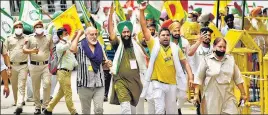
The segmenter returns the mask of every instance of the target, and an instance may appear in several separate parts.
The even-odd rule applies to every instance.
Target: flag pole
[[[47,15],[51,20],[53,20],[51,16],[41,8],[39,9],[41,10],[43,14]]]
[[[242,17],[242,28],[240,29],[244,30],[244,24],[245,10],[246,0],[243,0],[243,4]]]
[[[219,12],[220,0],[217,0],[217,11],[216,15],[217,13],[216,20],[216,26],[218,29],[218,25],[219,21],[218,20],[219,16]]]

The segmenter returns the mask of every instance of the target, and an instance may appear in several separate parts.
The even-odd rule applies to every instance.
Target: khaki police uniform
[[[50,49],[53,48],[53,42],[51,36],[52,35],[46,35],[45,33],[42,37],[38,37],[35,34],[31,35],[30,35],[29,39],[25,43],[24,47],[27,49],[31,49],[38,48],[39,50],[38,54],[34,53],[30,54],[30,63],[29,67],[30,73],[32,80],[33,94],[33,98],[35,101],[36,110],[37,109],[41,109],[40,94],[40,85],[42,79],[43,85],[42,83],[43,89],[43,101],[42,108],[46,108],[50,100],[51,79],[51,75],[48,68],[48,61],[50,53]]]
[[[18,107],[21,107],[22,102],[24,102],[25,90],[26,83],[27,77],[27,73],[28,67],[27,63],[28,59],[28,55],[23,53],[23,46],[25,42],[25,41],[28,37],[28,36],[23,34],[21,37],[14,35],[9,36],[5,41],[3,49],[3,55],[8,54],[10,58],[11,69],[11,73],[12,75],[10,79],[11,81],[14,98],[15,104],[17,104]],[[19,92],[19,93],[16,92],[20,91]]]

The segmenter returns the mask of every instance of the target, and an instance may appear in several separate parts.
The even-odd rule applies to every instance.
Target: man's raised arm
[[[144,14],[144,10],[146,9],[147,5],[147,3],[145,2],[143,2],[140,7],[140,23],[143,34],[146,41],[149,41],[151,37],[151,33],[149,29],[148,30],[147,26]]]

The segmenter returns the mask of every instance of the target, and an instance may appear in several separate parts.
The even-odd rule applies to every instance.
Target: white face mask
[[[188,22],[192,22],[192,18],[187,18],[187,20]]]
[[[40,34],[39,35],[43,33],[43,28],[36,28],[35,30],[36,34]]]
[[[19,28],[15,29],[15,34],[17,35],[21,35],[23,33],[23,29],[22,28]]]
[[[62,39],[67,41],[69,38],[69,34],[68,36],[62,37],[64,38]]]

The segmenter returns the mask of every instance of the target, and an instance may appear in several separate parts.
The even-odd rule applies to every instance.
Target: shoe
[[[50,100],[54,99],[52,98],[54,97],[50,96]]]
[[[78,113],[75,113],[75,115],[78,115]]]
[[[46,108],[42,108],[41,111],[44,112],[42,111],[46,110]]]
[[[181,110],[182,109],[178,109],[178,115],[182,115]]]
[[[32,98],[27,98],[26,102],[34,102],[34,99]]]
[[[52,112],[47,111],[47,109],[44,109],[43,111],[44,115],[52,115]]]
[[[14,113],[16,115],[20,115],[22,113],[23,109],[21,108],[17,108]]]
[[[104,102],[107,102],[108,100],[106,96],[104,96]]]
[[[43,103],[43,99],[41,99],[40,101],[41,105]]]
[[[40,109],[36,109],[34,113],[34,115],[38,115],[41,114],[41,110]]]
[[[12,106],[16,106],[16,104],[12,104]]]
[[[25,101],[24,102],[23,100],[22,105],[25,106]]]

